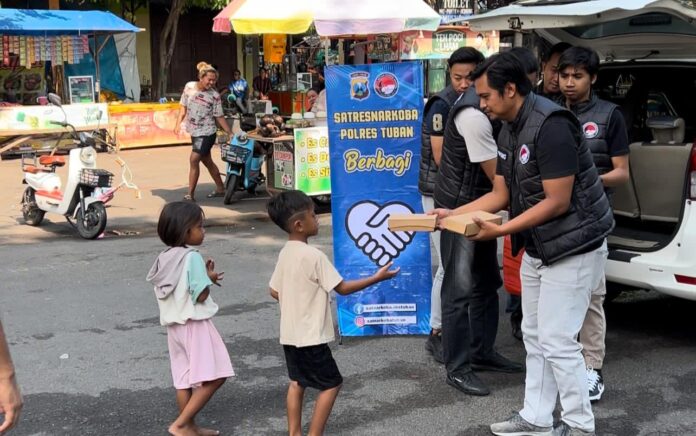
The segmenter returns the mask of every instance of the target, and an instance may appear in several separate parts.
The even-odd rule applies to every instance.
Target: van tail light
[[[679,275],[675,274],[675,278],[678,283],[692,285],[696,285],[696,278],[688,276]]]
[[[689,165],[689,196],[691,200],[696,200],[696,141],[691,153]]]

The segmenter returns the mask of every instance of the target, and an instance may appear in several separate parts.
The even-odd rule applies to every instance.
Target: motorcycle
[[[246,191],[250,194],[255,195],[257,187],[265,182],[266,179],[261,169],[268,151],[268,146],[249,138],[245,132],[241,132],[234,135],[230,141],[221,145],[221,150],[222,160],[227,163],[226,170],[226,188],[223,200],[224,204],[230,204],[236,200],[235,194],[240,191]]]
[[[22,183],[28,185],[23,194],[21,204],[25,223],[32,226],[39,226],[44,218],[46,212],[56,213],[65,216],[68,222],[76,228],[79,235],[86,239],[95,239],[103,233],[107,222],[106,204],[113,199],[115,191],[124,186],[138,190],[132,182],[132,174],[123,160],[118,157],[116,161],[122,167],[122,183],[112,189],[113,174],[106,170],[97,168],[96,160],[97,152],[95,148],[97,144],[93,133],[82,132],[78,134],[75,128],[66,121],[52,121],[52,123],[69,129],[76,147],[70,150],[68,160],[63,156],[48,155],[37,157],[36,153],[23,154],[21,160],[21,166],[24,177]],[[56,173],[57,168],[65,166],[67,162],[68,167],[67,182],[63,190],[61,178]],[[58,95],[49,92],[48,99],[52,104],[61,108],[62,102]],[[33,158],[33,162],[27,163],[27,157]]]

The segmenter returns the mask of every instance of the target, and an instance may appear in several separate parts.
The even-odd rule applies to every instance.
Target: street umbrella
[[[214,18],[213,32],[228,32],[230,23],[235,33],[240,34],[300,34],[308,31],[313,19],[312,0],[234,0]],[[223,23],[226,18],[228,23]]]
[[[410,30],[436,30],[440,22],[440,16],[422,0],[257,0],[234,0],[214,18],[213,32],[231,33],[232,29],[238,34],[271,34],[275,33],[294,34],[306,33],[313,21],[320,36],[363,35],[386,33],[397,33]]]
[[[213,22],[213,26],[212,31],[218,33],[232,33],[232,26],[230,20],[230,16],[239,9],[239,8],[244,2],[244,0],[234,0],[227,5],[219,14],[214,17]]]
[[[355,35],[365,35],[385,33],[398,33],[411,30],[423,30],[434,31],[439,27],[441,16],[422,0],[326,0],[315,2],[314,23],[318,34],[322,36]]]

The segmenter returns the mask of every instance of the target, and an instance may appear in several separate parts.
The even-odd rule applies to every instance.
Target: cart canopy
[[[51,10],[7,9],[2,8],[0,12],[0,34],[11,35],[46,36],[61,35],[108,34],[131,32],[138,32],[142,30],[109,12],[97,11]]]

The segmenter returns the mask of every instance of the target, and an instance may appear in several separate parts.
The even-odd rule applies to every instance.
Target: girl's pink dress
[[[203,320],[189,320],[184,324],[177,324],[168,326],[168,341],[173,382],[176,389],[185,389],[198,387],[204,382],[229,377],[235,375],[226,347],[220,335],[210,319]]]

